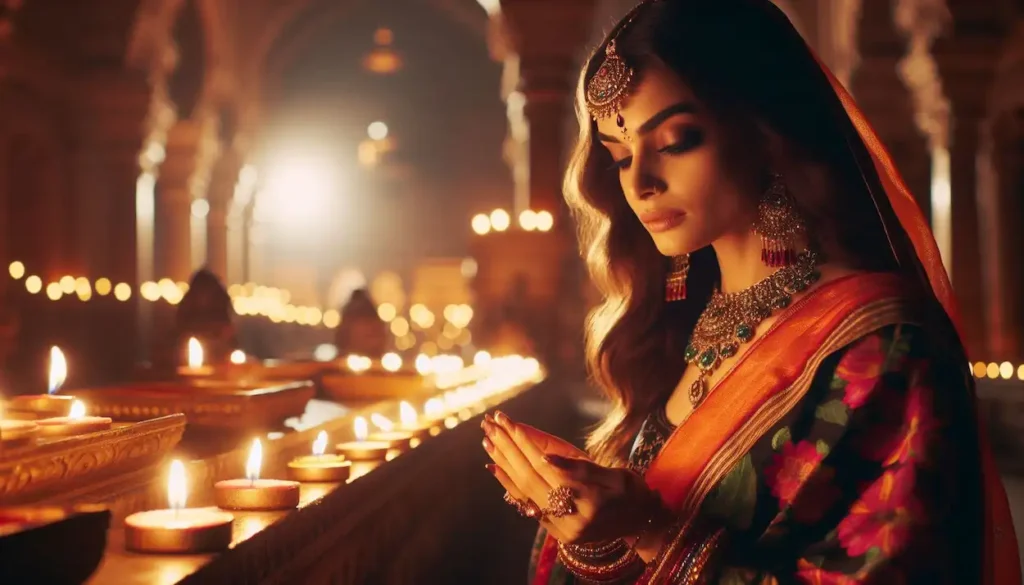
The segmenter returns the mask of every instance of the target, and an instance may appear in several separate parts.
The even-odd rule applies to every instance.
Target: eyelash
[[[671,155],[675,155],[682,154],[691,150],[700,144],[702,136],[701,131],[696,129],[688,129],[683,132],[683,139],[659,149],[659,153]],[[609,170],[620,171],[628,167],[632,159],[631,155],[618,161],[614,161]]]

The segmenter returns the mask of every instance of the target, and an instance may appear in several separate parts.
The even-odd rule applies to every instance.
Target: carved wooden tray
[[[320,381],[325,393],[333,400],[344,403],[358,401],[406,400],[410,399],[421,400],[430,397],[435,393],[433,389],[427,387],[422,376],[415,372],[399,372],[371,371],[359,373],[336,372],[324,373]]]
[[[230,429],[254,429],[275,427],[285,419],[303,414],[307,403],[316,393],[311,381],[299,381],[279,384],[211,379],[194,379],[186,381],[166,382],[144,382],[115,387],[75,390],[74,395],[88,404],[90,414],[131,421],[179,413],[184,414],[190,426]]]
[[[20,446],[0,451],[0,505],[17,505],[43,502],[54,503],[74,501],[77,496],[116,476],[158,465],[181,439],[185,426],[185,417],[179,414],[136,423],[118,425],[110,430]]]

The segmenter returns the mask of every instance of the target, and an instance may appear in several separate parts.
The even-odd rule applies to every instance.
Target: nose
[[[636,161],[623,178],[623,188],[628,197],[643,201],[648,199],[662,192],[666,189],[665,181],[661,178],[656,170],[645,164],[636,164]]]

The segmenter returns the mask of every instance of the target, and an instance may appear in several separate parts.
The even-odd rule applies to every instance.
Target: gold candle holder
[[[289,476],[294,480],[302,482],[320,483],[327,482],[344,482],[348,480],[351,474],[351,463],[345,460],[343,456],[325,454],[328,438],[326,431],[321,430],[313,444],[313,455],[296,458],[288,464]]]
[[[262,449],[260,441],[255,439],[246,464],[246,479],[225,480],[215,483],[215,501],[218,507],[231,510],[265,511],[290,509],[298,506],[300,497],[300,484],[294,481],[267,479],[260,479],[259,475],[262,459]]]
[[[226,548],[230,545],[232,534],[233,516],[215,508],[199,508],[197,509],[170,509],[146,511],[133,514],[125,518],[125,545],[128,550],[137,552],[175,554],[215,552]]]
[[[214,552],[228,547],[232,538],[233,516],[215,508],[203,508],[191,509],[185,508],[187,497],[185,470],[181,461],[175,460],[171,463],[168,481],[168,495],[169,509],[145,511],[130,515],[125,520],[125,548],[133,552],[175,554]]]
[[[336,450],[350,460],[362,462],[377,461],[382,461],[386,459],[388,453],[391,449],[391,443],[386,441],[357,440],[348,442],[342,443],[336,445]]]
[[[40,394],[38,395],[31,395],[15,396],[8,399],[8,410],[21,413],[29,413],[37,417],[62,417],[68,415],[74,400],[72,396],[56,394]]]
[[[50,438],[66,437],[109,429],[112,423],[112,419],[107,417],[86,416],[84,403],[75,399],[67,416],[61,417],[48,418],[36,421],[38,436]]]

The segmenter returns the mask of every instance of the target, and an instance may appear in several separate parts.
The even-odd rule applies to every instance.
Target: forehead
[[[696,98],[691,88],[675,72],[658,60],[652,60],[643,64],[642,69],[638,70],[636,83],[619,112],[625,122],[626,128],[635,128],[666,108],[681,103],[696,103]],[[613,135],[618,132],[615,116],[597,120],[598,130],[603,133]]]

